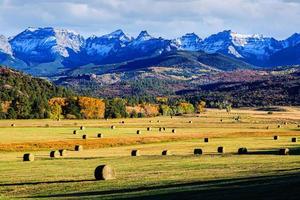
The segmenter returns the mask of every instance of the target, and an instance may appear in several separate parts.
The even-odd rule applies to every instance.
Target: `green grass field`
[[[300,109],[293,107],[284,112],[276,112],[269,116],[267,112],[250,110],[233,110],[230,114],[217,110],[210,110],[199,116],[164,117],[135,119],[93,120],[6,120],[0,121],[0,199],[21,199],[25,198],[36,199],[295,199],[299,199],[300,171],[300,141],[292,144],[291,137],[300,137]],[[100,164],[108,164],[115,168],[117,175],[116,180],[96,181],[94,177],[94,169]],[[67,156],[59,158],[49,158],[50,150],[57,150],[62,148],[68,149]],[[23,153],[32,152],[35,156],[35,162],[22,162]],[[277,151],[281,148],[290,148],[290,156],[280,156]],[[139,149],[142,155],[138,157],[130,157],[131,149]],[[241,147],[247,147],[249,153],[245,155],[238,155],[237,150]],[[193,155],[194,148],[201,148],[205,154],[199,156]],[[84,150],[80,152],[73,151],[75,144],[83,144]],[[173,154],[169,156],[161,156],[162,150],[169,149]],[[225,153],[219,154],[216,149],[220,146],[225,147]],[[105,138],[96,138],[96,133],[103,133]],[[81,139],[82,134],[87,134],[90,138],[86,140]],[[159,132],[158,127],[165,127],[167,131]],[[203,137],[209,137],[209,142],[204,144]],[[273,140],[273,135],[278,135],[280,140]],[[240,121],[233,120],[238,116],[242,117]],[[110,125],[115,125],[117,129],[111,130]],[[79,130],[80,125],[85,126],[85,130]],[[79,131],[76,135],[72,134],[74,129]],[[141,130],[142,134],[137,135],[136,130]],[[152,127],[152,131],[147,131],[147,127]],[[172,128],[176,128],[176,133],[172,133]],[[15,123],[15,127],[10,126]]]

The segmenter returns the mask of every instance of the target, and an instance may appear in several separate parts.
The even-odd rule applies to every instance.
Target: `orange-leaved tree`
[[[95,98],[87,97],[78,97],[78,101],[81,111],[80,111],[83,115],[84,118],[89,119],[95,119],[104,118],[105,110],[105,103],[103,100]]]

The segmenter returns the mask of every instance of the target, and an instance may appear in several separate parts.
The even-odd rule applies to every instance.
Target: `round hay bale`
[[[140,156],[140,151],[138,150],[132,150],[131,152],[131,156]]]
[[[112,129],[116,129],[116,126],[112,125],[111,128]]]
[[[278,137],[277,135],[273,137],[274,140],[278,140],[279,136]]]
[[[67,152],[67,150],[63,149],[61,149],[59,150],[60,156],[64,157],[62,156],[66,156]]]
[[[108,121],[108,118],[105,118],[106,121]]]
[[[289,123],[285,122],[284,121],[284,125],[287,125]]]
[[[171,155],[171,151],[169,150],[163,150],[162,153],[163,156],[166,156]]]
[[[176,129],[172,129],[172,133],[176,133]]]
[[[159,129],[160,133],[162,130],[161,126]]]
[[[82,134],[82,139],[88,139],[88,135],[84,134],[83,136]]]
[[[138,129],[136,133],[138,134],[141,134],[141,131],[139,130]]]
[[[209,142],[209,138],[204,138],[204,142],[207,143]]]
[[[194,121],[189,121],[190,124],[194,123],[192,122]]]
[[[223,119],[220,119],[220,122],[223,122]]]
[[[194,155],[202,155],[203,153],[203,152],[201,148],[197,148],[195,149],[194,150]]]
[[[167,128],[163,127],[163,131],[166,131],[166,129]]]
[[[94,172],[94,175],[97,181],[98,180],[108,180],[115,179],[116,177],[115,170],[111,167],[108,165],[101,165],[97,167],[96,168]]]
[[[77,131],[75,130],[74,129],[73,134],[77,134]]]
[[[281,128],[281,125],[278,125],[277,128]]]
[[[80,130],[85,130],[85,127],[84,126],[80,126]]]
[[[300,125],[296,126],[299,128],[300,128]]]
[[[217,148],[217,152],[220,153],[225,153],[225,151],[224,147],[221,146]]]
[[[160,123],[160,120],[157,120],[157,123]]]
[[[247,154],[248,152],[247,148],[243,147],[238,149],[238,154]]]
[[[97,134],[97,138],[103,138],[105,136],[103,134],[99,133]]]
[[[169,117],[172,119],[173,117],[174,116]]]
[[[266,129],[269,130],[269,126],[267,126]]]
[[[297,142],[297,138],[292,138],[291,141],[293,142]]]
[[[16,125],[15,124],[11,124],[11,127],[15,127]]]
[[[153,128],[149,127],[148,126],[147,131],[151,131],[152,129]]]
[[[23,161],[34,161],[34,155],[30,153],[27,153],[23,155]]]
[[[279,155],[288,155],[289,153],[289,149],[287,148],[281,148],[283,149],[279,149]]]
[[[56,150],[55,151],[51,151],[50,154],[51,159],[52,158],[56,158],[60,156],[60,152]]]
[[[80,145],[75,145],[75,146],[74,150],[77,151],[82,151],[83,149],[84,148]]]

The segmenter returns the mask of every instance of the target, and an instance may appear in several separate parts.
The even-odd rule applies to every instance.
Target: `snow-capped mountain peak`
[[[200,45],[202,41],[202,40],[199,36],[194,33],[187,33],[181,37],[174,40],[172,42],[178,49],[183,50],[196,51],[200,49]]]
[[[136,41],[144,41],[149,40],[154,38],[145,30],[143,32],[142,30],[136,39]]]
[[[3,35],[0,35],[0,52],[10,55],[14,54],[12,52],[11,44],[10,46],[8,39]]]
[[[102,38],[113,39],[117,39],[123,42],[130,42],[132,39],[132,37],[131,37],[126,34],[120,29],[117,30],[109,34],[107,34],[103,36],[102,37]]]

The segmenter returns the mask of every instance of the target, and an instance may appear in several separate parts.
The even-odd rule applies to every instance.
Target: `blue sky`
[[[194,32],[203,38],[213,33],[230,29],[236,32],[248,34],[253,34],[258,33],[281,39],[285,38],[295,32],[300,32],[300,0],[0,0],[0,34],[7,36],[12,36],[29,27],[44,27],[48,26],[71,29],[85,36],[86,37],[93,34],[100,35],[108,33],[118,29],[122,29],[131,36],[135,36],[142,30],[147,30],[150,34],[167,38],[174,38],[182,35],[188,32]]]

